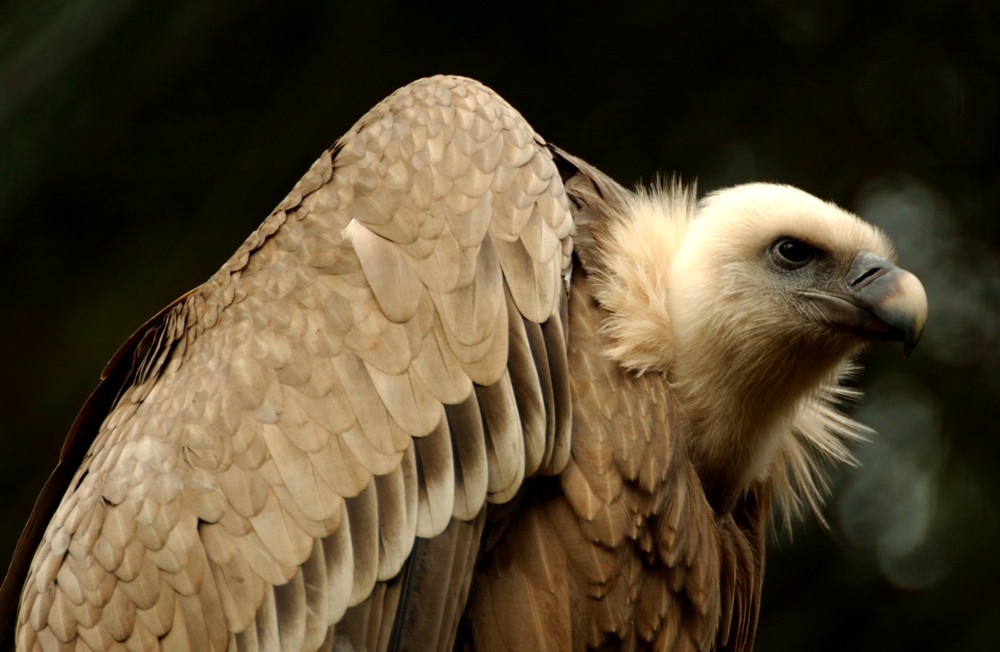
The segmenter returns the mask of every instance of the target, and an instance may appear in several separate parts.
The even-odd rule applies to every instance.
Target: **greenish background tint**
[[[852,209],[884,227],[897,243],[901,261],[925,280],[932,313],[921,348],[904,363],[896,347],[878,347],[862,383],[870,393],[857,414],[881,434],[859,452],[863,467],[837,472],[825,531],[811,520],[775,540],[769,560],[758,646],[762,650],[984,650],[1000,639],[997,409],[1000,404],[1000,280],[997,133],[1000,122],[1000,32],[991,2],[811,1],[580,3],[566,7],[528,3],[416,3],[386,0],[345,3],[178,2],[13,0],[0,8],[0,409],[0,558],[5,561],[72,420],[117,345],[160,307],[209,276],[292,186],[317,155],[385,94],[418,77],[443,72],[477,77],[501,93],[545,137],[629,184],[676,171],[705,191],[748,180],[787,181]]]

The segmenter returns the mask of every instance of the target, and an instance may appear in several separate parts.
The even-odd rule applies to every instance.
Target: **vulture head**
[[[640,373],[656,370],[666,373],[678,390],[688,430],[688,448],[714,508],[723,513],[756,482],[767,482],[788,511],[796,512],[803,500],[815,506],[825,490],[821,458],[851,459],[846,443],[863,435],[866,429],[843,416],[835,407],[854,391],[840,386],[853,360],[872,340],[899,340],[908,354],[919,340],[926,317],[926,294],[916,276],[896,266],[890,242],[877,228],[832,204],[790,186],[756,183],[721,190],[696,203],[692,192],[678,185],[628,196],[602,237],[594,233],[600,260],[596,294],[609,313],[604,327],[612,342],[610,351],[624,366]]]

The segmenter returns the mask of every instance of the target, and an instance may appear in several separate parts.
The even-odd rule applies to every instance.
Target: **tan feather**
[[[263,594],[264,586],[259,577],[254,573],[246,559],[240,552],[231,536],[218,525],[205,525],[200,528],[200,534],[204,543],[215,583],[218,589],[220,602],[226,621],[230,627],[230,631],[241,631],[250,623]]]
[[[410,460],[411,464],[400,466],[390,473],[374,478],[377,492],[378,522],[378,565],[377,580],[384,581],[390,579],[398,573],[409,553],[414,533],[409,531],[407,499],[403,468],[412,468],[412,451],[409,455],[404,455],[404,460]],[[415,513],[412,520],[415,527]]]
[[[565,554],[561,546],[547,547],[553,533],[542,521],[541,511],[528,511],[517,525],[517,536],[504,538],[480,566],[479,573],[482,583],[476,586],[470,599],[470,606],[477,645],[485,649],[514,649],[524,640],[532,641],[534,649],[557,650],[570,649],[572,640],[570,629],[570,601],[565,589],[568,581]]]
[[[398,427],[412,436],[423,436],[435,426],[440,413],[440,406],[417,375],[412,372],[396,375],[384,373],[372,367],[368,367],[368,373],[376,389],[390,416]]]
[[[340,436],[332,438],[329,446],[323,448],[310,455],[310,462],[316,470],[317,477],[321,479],[336,493],[343,498],[347,498],[357,495],[366,485],[370,478],[371,471],[360,463],[348,445]],[[357,430],[358,426],[352,426],[348,431],[353,432]]]
[[[484,244],[478,255],[478,269],[473,283],[446,294],[432,293],[432,297],[441,315],[445,330],[460,361],[472,364],[479,361],[494,340],[493,334],[507,324],[497,320],[503,306],[502,277],[491,245]],[[480,384],[489,385],[496,380],[485,376]]]
[[[373,292],[381,310],[387,318],[396,323],[402,323],[411,319],[417,308],[423,289],[419,281],[408,268],[401,252],[388,241],[363,228],[352,230],[352,241],[365,274],[372,286]]]
[[[277,630],[280,636],[280,649],[290,652],[305,649],[306,623],[306,614],[308,607],[306,601],[306,591],[302,569],[300,568],[288,583],[274,588],[274,601],[276,612]]]
[[[329,624],[334,621],[328,611],[329,605],[327,594],[330,583],[326,565],[326,559],[321,539],[315,539],[311,554],[301,568],[301,575],[303,579],[304,589],[303,639],[298,649],[314,650],[318,649],[326,637]]]
[[[517,410],[517,406],[509,376],[505,371],[498,382],[488,387],[476,387],[476,393],[486,436],[486,459],[488,471],[487,500],[498,503],[507,502],[518,489],[525,472],[524,438]]]
[[[479,511],[486,498],[488,486],[487,453],[486,447],[480,443],[485,441],[485,432],[476,393],[472,393],[466,400],[455,406],[449,406],[446,411],[453,444],[454,458],[455,493],[453,517],[462,520],[471,520]]]
[[[356,496],[347,500],[347,514],[350,521],[351,548],[353,555],[354,571],[349,606],[355,606],[367,597],[377,577],[379,563],[378,502],[376,483],[372,480],[363,491]]]
[[[524,245],[520,240],[508,243],[498,238],[495,242],[498,259],[509,284],[511,293],[520,312],[527,318],[537,322],[544,322],[550,317],[553,301],[559,294],[559,272],[543,262],[537,261],[529,255]]]
[[[431,538],[441,533],[447,526],[451,518],[455,499],[455,475],[452,459],[452,441],[447,418],[441,410],[438,425],[426,436],[415,441],[418,499],[417,527],[416,532],[417,536]]]
[[[354,574],[354,554],[349,515],[346,503],[342,510],[346,518],[342,518],[342,525],[333,534],[322,541],[325,565],[327,573],[327,583],[324,588],[327,601],[328,623],[335,623],[339,620],[349,605],[353,590]]]
[[[508,370],[523,435],[525,463],[525,475],[533,476],[541,465],[546,453],[546,440],[553,432],[547,427],[546,408],[535,360],[531,352],[524,323],[508,294],[507,305],[510,328],[508,358]]]
[[[268,650],[276,650],[281,649],[277,609],[275,602],[275,594],[273,588],[267,588],[264,593],[264,599],[257,612],[254,625],[255,633],[254,639],[259,649]]]
[[[273,461],[283,482],[296,506],[307,518],[317,521],[322,521],[330,517],[339,510],[341,499],[317,474],[307,452],[301,450],[291,442],[281,429],[265,426],[262,431]],[[268,511],[267,505],[262,505],[259,513]]]
[[[444,335],[443,328],[435,315],[432,329],[425,338],[419,355],[413,362],[412,368],[435,399],[444,404],[453,404],[461,402],[472,391],[472,382],[458,361],[451,353]]]
[[[241,651],[246,650],[256,652],[261,649],[257,639],[257,631],[256,626],[252,625],[251,626],[237,633],[231,640],[230,646]]]
[[[549,319],[541,328],[549,372],[546,376],[551,380],[553,395],[553,429],[551,437],[551,446],[547,442],[547,461],[544,468],[544,474],[556,474],[566,467],[571,453],[572,411],[572,400],[566,347],[567,339],[563,323],[567,321],[564,312],[559,319]],[[537,344],[533,344],[532,349],[538,359],[540,355]],[[566,300],[561,303],[561,311],[566,310]],[[540,363],[538,369],[545,368]],[[548,455],[549,448],[552,455]]]

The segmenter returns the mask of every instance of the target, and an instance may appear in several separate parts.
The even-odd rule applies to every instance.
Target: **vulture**
[[[544,140],[497,94],[470,78],[435,76],[404,86],[373,108],[328,149],[218,272],[147,322],[118,350],[77,418],[17,547],[0,596],[5,634],[21,650],[581,650],[586,649],[751,650],[758,617],[767,538],[775,525],[814,509],[825,496],[829,464],[851,461],[850,445],[868,432],[841,411],[858,394],[851,381],[858,355],[874,340],[902,341],[906,354],[917,344],[927,316],[926,294],[915,276],[899,267],[887,236],[858,217],[791,186],[752,182],[696,198],[693,189],[672,181],[633,191]]]

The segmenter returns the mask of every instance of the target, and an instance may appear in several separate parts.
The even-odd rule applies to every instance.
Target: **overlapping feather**
[[[191,649],[314,649],[349,634],[329,630],[352,608],[365,612],[364,640],[387,640],[399,596],[387,584],[400,573],[417,537],[439,536],[454,519],[473,520],[488,501],[505,502],[518,491],[526,475],[558,472],[567,459],[568,416],[549,377],[565,359],[544,354],[538,323],[559,320],[572,224],[566,195],[549,152],[517,113],[488,89],[469,79],[438,77],[414,83],[381,102],[320,159],[220,271],[186,299],[97,433],[91,450],[38,548],[23,594],[18,639],[24,650],[83,642],[96,648],[121,643]],[[453,563],[466,573],[476,544],[466,535]]]

